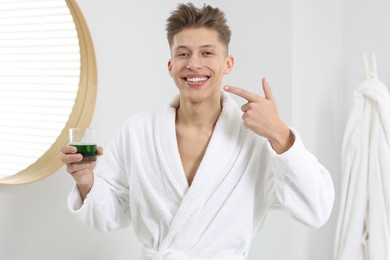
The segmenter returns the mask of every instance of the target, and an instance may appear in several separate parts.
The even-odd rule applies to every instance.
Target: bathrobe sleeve
[[[328,171],[317,161],[316,157],[306,150],[298,133],[292,129],[295,139],[294,145],[289,150],[282,154],[278,155],[272,148],[270,144],[267,146],[271,153],[270,160],[270,171],[266,183],[265,191],[268,197],[269,208],[281,208],[286,211],[301,222],[312,227],[319,227],[327,221],[331,213],[334,200],[334,189],[332,180]]]
[[[76,185],[68,196],[68,207],[71,212],[77,215],[85,223],[99,230],[103,231],[123,228],[129,225],[131,220],[129,206],[129,186],[128,175],[126,169],[125,159],[128,152],[126,147],[129,147],[129,141],[126,137],[126,130],[122,127],[104,150],[104,155],[99,158],[94,173],[94,184],[83,203]]]

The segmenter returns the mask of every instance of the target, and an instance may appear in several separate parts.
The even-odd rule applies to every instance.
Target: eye
[[[203,56],[210,57],[208,56],[213,56],[214,54],[214,52],[210,51],[204,51],[203,54]]]
[[[175,55],[178,57],[188,57],[189,55],[189,53],[187,52],[180,52]]]

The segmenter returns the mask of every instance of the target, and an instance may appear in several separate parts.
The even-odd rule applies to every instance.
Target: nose
[[[202,66],[202,62],[200,58],[196,55],[192,55],[188,61],[187,66],[186,64],[186,68],[192,70],[201,69],[203,65]]]

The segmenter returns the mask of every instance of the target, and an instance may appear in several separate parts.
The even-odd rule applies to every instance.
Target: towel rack
[[[375,53],[372,53],[371,56],[371,65],[373,66],[370,66],[368,58],[366,53],[363,55],[364,65],[366,79],[374,78],[378,78],[377,66],[376,61],[376,57]]]

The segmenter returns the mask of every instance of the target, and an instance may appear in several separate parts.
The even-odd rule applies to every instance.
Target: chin
[[[217,92],[212,92],[214,93],[209,92],[197,91],[191,91],[184,93],[180,93],[180,96],[185,99],[191,102],[192,103],[201,103],[207,101],[213,100],[214,99],[219,100],[221,95],[221,91]]]

